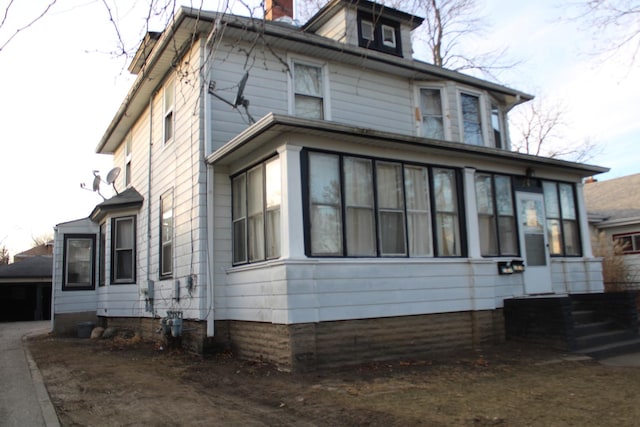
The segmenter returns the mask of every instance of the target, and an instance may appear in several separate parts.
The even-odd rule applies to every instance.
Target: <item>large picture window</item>
[[[561,183],[544,181],[543,185],[545,208],[546,212],[548,241],[551,256],[577,256],[581,255],[581,250],[580,237],[574,189],[573,185],[566,183]]]
[[[232,178],[232,211],[233,233],[233,264],[262,261],[280,257],[280,216],[281,194],[281,182],[280,159],[276,157],[258,165]]]
[[[114,218],[111,225],[112,229],[111,267],[111,283],[117,284],[124,283],[135,283],[136,239],[136,229],[135,216],[127,216],[129,217]]]
[[[307,228],[307,252],[309,256],[396,257],[417,257],[434,256],[434,235],[436,242],[435,256],[462,256],[460,219],[458,212],[458,178],[455,169],[437,168],[367,158],[309,151],[306,158],[308,172],[306,178],[308,204],[306,208]],[[435,219],[431,214],[431,205],[436,207]],[[429,177],[431,173],[434,177],[432,185]]]
[[[171,277],[173,273],[173,246],[174,224],[174,210],[173,191],[171,190],[162,195],[160,201],[160,219],[161,223],[160,232],[160,257],[159,261],[160,269],[160,278],[166,278]]]
[[[482,256],[518,256],[518,245],[516,223],[511,178],[507,176],[478,173],[475,178],[475,183],[481,250]]]
[[[65,235],[64,240],[64,264],[62,291],[75,290],[91,290],[95,289],[95,275],[94,271],[95,259],[95,235]]]

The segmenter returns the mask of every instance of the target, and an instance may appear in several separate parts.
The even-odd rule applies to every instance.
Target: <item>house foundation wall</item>
[[[230,346],[241,359],[262,360],[273,363],[286,370],[301,371],[342,366],[386,360],[429,357],[462,350],[467,350],[504,341],[504,324],[502,310],[494,310],[381,318],[284,325],[255,322],[237,321],[216,322],[216,329],[222,323],[227,331]],[[216,340],[223,338],[217,334]]]
[[[76,335],[78,330],[78,323],[91,322],[97,325],[98,323],[98,319],[95,311],[85,311],[87,312],[63,313],[58,313],[54,314],[54,324],[53,333],[60,335]]]

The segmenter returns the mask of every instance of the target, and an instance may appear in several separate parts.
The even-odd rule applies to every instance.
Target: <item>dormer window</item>
[[[400,24],[388,19],[383,19],[378,16],[374,16],[364,13],[359,13],[358,18],[358,32],[359,44],[361,47],[393,54],[398,56],[402,56],[402,51],[400,43]]]

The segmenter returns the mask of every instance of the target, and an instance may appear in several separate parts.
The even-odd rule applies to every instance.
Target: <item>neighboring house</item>
[[[332,0],[302,27],[269,12],[265,21],[181,7],[165,32],[148,34],[129,68],[138,77],[97,147],[97,152],[114,155],[114,165],[122,170],[114,185],[121,193],[94,208],[89,218],[57,225],[55,247],[54,328],[61,333],[85,319],[111,325],[132,325],[154,334],[161,322],[178,325],[183,318],[183,344],[198,350],[218,343],[232,346],[242,358],[261,358],[295,369],[467,348],[504,338],[503,301],[517,296],[602,292],[601,261],[592,256],[581,179],[608,169],[511,152],[506,117],[510,109],[533,98],[516,90],[411,59],[411,33],[423,19],[367,1]]]
[[[612,245],[616,242],[616,250],[620,250],[626,265],[631,274],[628,285],[637,287],[640,283],[640,196],[638,192],[640,185],[640,173],[599,182],[593,180],[587,181],[584,190],[588,216],[593,232],[597,233],[598,242]]]
[[[5,265],[0,265],[0,321],[23,321],[51,319],[52,271],[53,260],[51,255],[34,255],[48,252],[47,248],[37,247],[13,256],[16,262]]]

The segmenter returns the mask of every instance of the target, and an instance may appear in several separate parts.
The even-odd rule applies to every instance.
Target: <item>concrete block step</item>
[[[612,331],[601,332],[578,337],[575,338],[575,348],[579,349],[590,348],[628,340],[634,338],[634,333],[630,330],[610,330]]]
[[[612,321],[598,321],[596,322],[585,323],[579,324],[575,324],[574,328],[574,332],[576,337],[580,337],[603,332],[607,332],[615,329],[615,323]]]
[[[596,316],[596,312],[593,310],[572,310],[572,316],[574,324],[591,323],[597,321]]]
[[[630,339],[626,340],[593,347],[586,348],[576,351],[576,353],[587,355],[594,358],[599,359],[611,357],[629,353],[640,352],[640,337]]]

